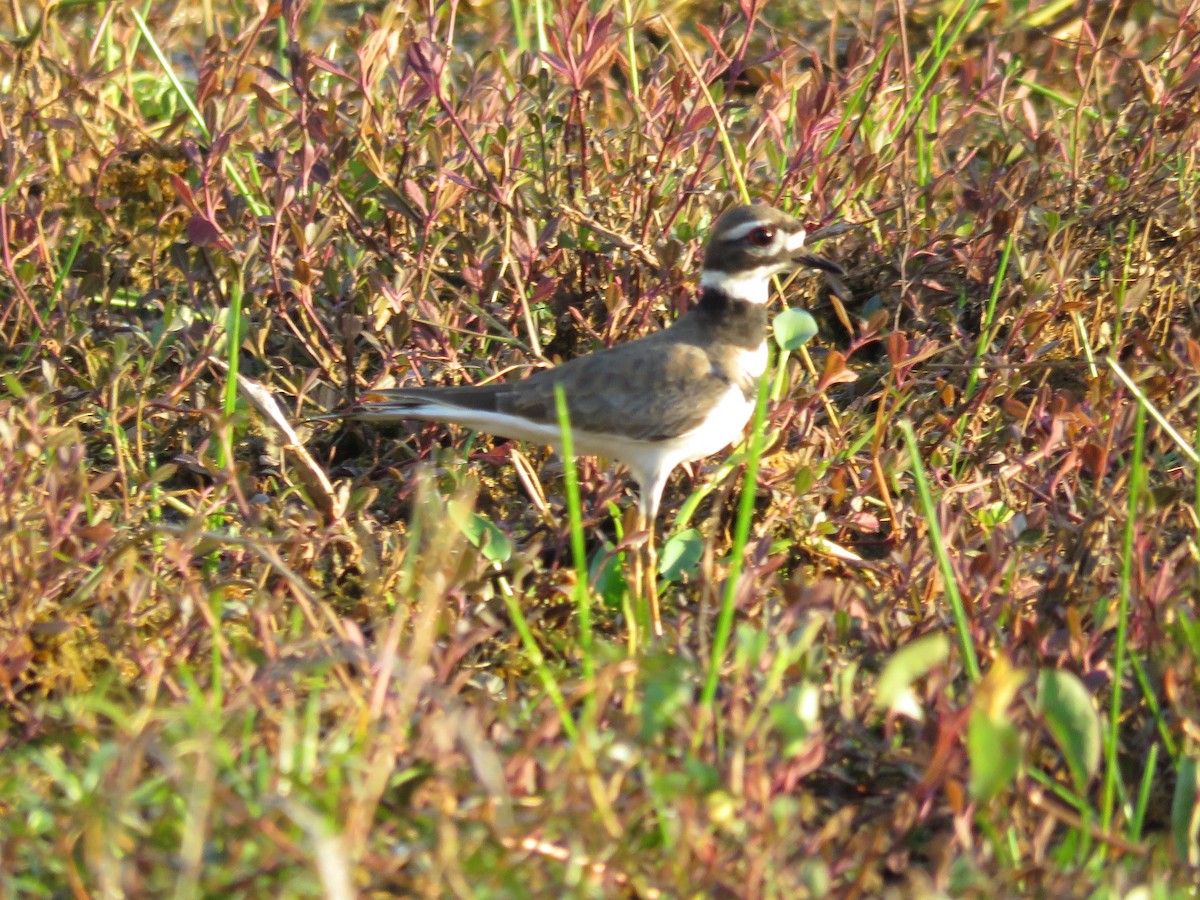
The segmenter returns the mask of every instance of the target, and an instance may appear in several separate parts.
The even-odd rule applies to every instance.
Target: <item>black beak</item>
[[[841,266],[821,256],[804,251],[802,251],[792,256],[792,260],[796,263],[811,268],[824,271],[839,276],[845,276],[845,271]]]

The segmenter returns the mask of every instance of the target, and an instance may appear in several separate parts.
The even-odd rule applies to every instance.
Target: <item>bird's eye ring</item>
[[[761,226],[750,231],[747,237],[749,243],[753,246],[762,248],[771,245],[775,238],[775,230],[768,226]]]

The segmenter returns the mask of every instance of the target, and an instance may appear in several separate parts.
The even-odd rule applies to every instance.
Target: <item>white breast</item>
[[[765,341],[753,350],[741,350],[737,356],[737,365],[749,376],[757,380],[765,373],[768,361],[768,349]]]
[[[740,439],[754,409],[754,401],[748,401],[741,390],[735,386],[731,386],[708,415],[698,427],[668,442],[667,454],[674,464],[701,459],[711,455]]]

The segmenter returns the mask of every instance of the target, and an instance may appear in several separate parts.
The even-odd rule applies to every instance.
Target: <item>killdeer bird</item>
[[[803,266],[841,274],[839,265],[804,250],[805,230],[799,221],[765,204],[732,207],[716,220],[705,251],[698,304],[666,329],[637,340],[588,354],[514,381],[477,386],[408,388],[370,392],[368,403],[346,415],[368,421],[411,419],[452,423],[497,436],[562,447],[555,390],[564,392],[576,454],[604,457],[624,464],[638,485],[641,526],[650,530],[649,553],[653,561],[653,532],[665,483],[676,466],[712,455],[739,439],[755,407],[759,381],[767,368],[767,304],[771,276]],[[655,631],[661,634],[655,591],[656,574],[652,567],[648,574]]]

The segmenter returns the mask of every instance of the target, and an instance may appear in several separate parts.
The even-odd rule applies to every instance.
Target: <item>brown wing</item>
[[[542,424],[557,424],[555,385],[563,387],[572,424],[599,433],[611,433],[642,440],[659,440],[675,437],[698,427],[731,384],[714,370],[711,359],[691,339],[696,338],[694,324],[686,315],[669,330],[574,359],[553,368],[537,371],[525,379],[479,386],[398,389],[379,392],[387,401],[368,405],[359,417],[402,417],[406,409],[426,403],[438,403],[460,408],[514,414]]]
[[[552,369],[539,371],[524,380],[500,386],[495,398],[495,408],[543,423],[557,423],[555,385],[562,385],[572,425],[598,433],[613,433],[640,440],[659,440],[675,437],[698,427],[729,385],[716,374],[707,355],[695,345],[645,339],[574,359]]]

